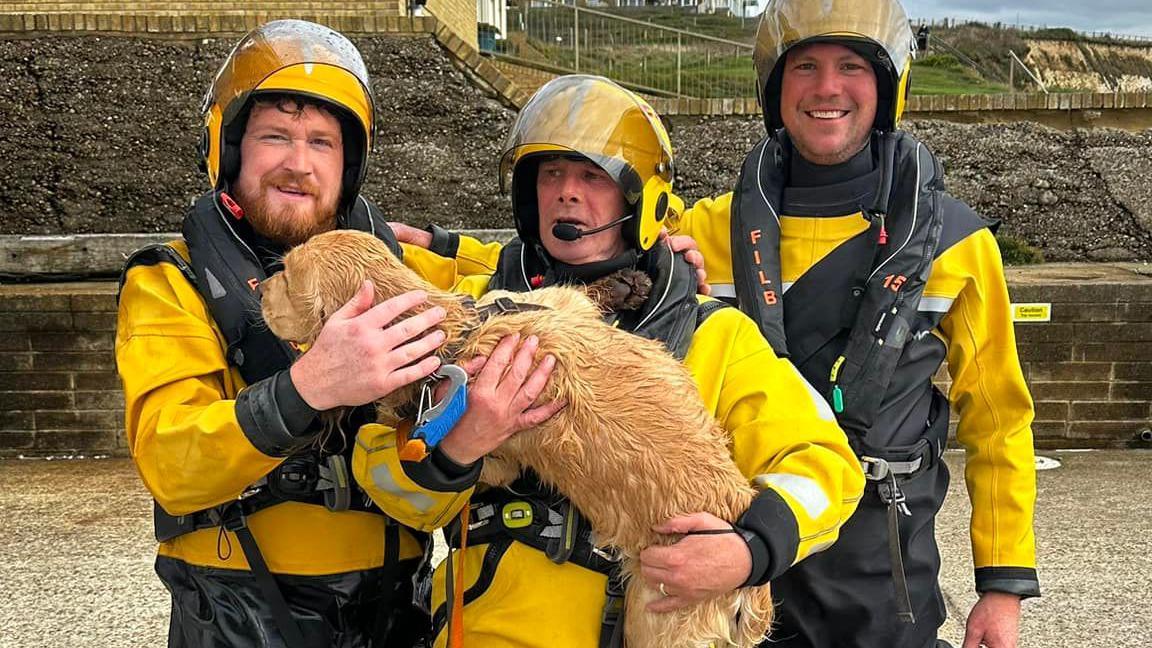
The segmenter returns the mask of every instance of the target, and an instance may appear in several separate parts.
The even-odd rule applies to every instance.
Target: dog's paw
[[[652,286],[651,278],[644,272],[633,269],[624,269],[594,282],[587,287],[587,295],[604,313],[637,310],[645,303],[650,294]]]

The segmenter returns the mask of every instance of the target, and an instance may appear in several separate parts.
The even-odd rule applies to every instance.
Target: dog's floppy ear
[[[316,268],[307,255],[298,253],[285,258],[286,271],[284,276],[287,283],[286,290],[290,299],[295,316],[299,318],[300,330],[309,332],[301,340],[310,343],[315,340],[326,319],[319,291]]]

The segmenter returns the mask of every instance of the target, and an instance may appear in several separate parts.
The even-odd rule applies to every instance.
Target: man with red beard
[[[281,268],[284,251],[316,234],[340,227],[372,232],[400,256],[402,251],[378,210],[360,195],[373,134],[373,105],[366,68],[356,48],[342,35],[314,23],[286,19],[265,24],[243,38],[224,62],[205,98],[200,153],[213,190],[197,199],[184,218],[181,241],[145,248],[130,258],[122,278],[116,345],[117,365],[125,389],[127,441],[142,479],[156,501],[157,573],[172,594],[169,646],[413,646],[430,621],[410,606],[412,577],[428,538],[393,522],[347,478],[356,429],[375,418],[371,403],[404,385],[429,376],[440,363],[431,353],[443,342],[444,333],[429,330],[445,316],[442,308],[418,309],[427,296],[417,291],[375,305],[371,283],[329,318],[312,347],[303,353],[273,337],[260,317],[259,283]],[[449,460],[433,452],[426,478],[449,491],[456,472],[436,468]],[[508,413],[525,427],[539,423],[555,410],[529,408]],[[519,390],[525,378],[514,374],[496,381]],[[483,371],[503,371],[495,359]],[[532,350],[522,348],[514,354],[519,361]]]

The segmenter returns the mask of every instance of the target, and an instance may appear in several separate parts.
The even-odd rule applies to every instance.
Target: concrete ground
[[[85,460],[0,460],[0,648],[90,646],[117,648],[163,645],[169,597],[152,572],[151,504],[128,459]],[[1025,603],[1021,646],[1052,648],[1097,646],[1152,647],[1152,626],[1147,607],[1152,598],[1152,451],[1062,452],[1044,453],[1060,461],[1063,467],[1040,472],[1036,527],[1044,598]],[[961,478],[956,478],[938,530],[944,558],[943,581],[951,616],[941,635],[960,648],[964,616],[974,600],[967,534],[968,505]],[[963,455],[949,453],[954,476],[962,473]]]

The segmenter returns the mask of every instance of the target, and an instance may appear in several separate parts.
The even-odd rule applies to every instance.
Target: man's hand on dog
[[[646,584],[653,589],[659,589],[662,583],[666,596],[649,603],[647,609],[653,612],[668,612],[727,593],[743,585],[751,574],[752,562],[750,550],[742,537],[735,533],[719,533],[707,535],[684,535],[677,543],[666,546],[652,545],[640,553],[641,573]],[[698,513],[671,519],[653,529],[656,533],[674,535],[706,530],[730,530],[732,525],[709,513]]]
[[[445,310],[440,307],[431,308],[394,324],[395,318],[428,301],[423,290],[406,293],[373,306],[374,286],[366,280],[356,295],[329,318],[312,346],[289,370],[293,384],[306,403],[317,410],[323,411],[342,406],[358,406],[377,400],[408,384],[424,378],[438,368],[440,360],[432,354],[445,338],[443,331],[426,332],[445,318]]]
[[[565,402],[557,401],[535,406],[536,401],[544,390],[555,366],[555,358],[548,354],[536,365],[535,356],[539,343],[535,336],[529,336],[521,345],[518,333],[502,338],[489,358],[477,357],[463,363],[462,367],[473,377],[468,386],[467,408],[460,420],[440,443],[440,448],[449,459],[461,465],[470,465],[497,448],[513,434],[545,422],[565,406]]]

